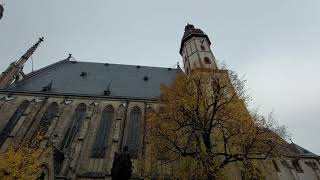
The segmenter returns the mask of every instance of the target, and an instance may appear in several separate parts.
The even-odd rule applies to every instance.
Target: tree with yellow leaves
[[[212,179],[222,179],[224,171],[232,164],[241,164],[244,174],[242,175],[250,179],[255,179],[262,174],[254,165],[256,160],[263,160],[269,157],[282,155],[282,146],[285,142],[281,137],[286,136],[286,131],[284,127],[276,125],[272,117],[266,118],[256,113],[249,113],[246,107],[246,105],[250,97],[246,95],[245,80],[240,80],[234,71],[220,70],[209,71],[197,70],[190,74],[181,74],[177,76],[175,83],[171,86],[161,86],[161,106],[158,110],[148,113],[148,123],[149,129],[148,136],[151,146],[155,163],[161,160],[162,164],[171,164],[171,175],[181,179],[189,178]]]
[[[17,179],[22,180],[37,179],[37,177],[39,177],[41,170],[39,159],[41,155],[42,151],[26,147],[12,148],[11,146],[5,153],[1,153],[0,156],[0,179]]]
[[[43,139],[43,137],[40,132],[37,132],[32,140],[19,145],[18,147],[11,146],[4,152],[0,154],[0,179],[7,180],[17,179],[20,180],[27,180],[36,179],[40,177],[42,168],[40,162],[41,158],[44,153],[44,149],[39,148],[39,145]]]

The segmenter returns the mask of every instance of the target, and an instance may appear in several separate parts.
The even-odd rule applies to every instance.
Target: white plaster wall
[[[193,37],[184,43],[184,46],[182,50],[182,56],[184,64],[184,67],[185,71],[190,70],[197,68],[208,68],[208,69],[212,68],[216,69],[217,67],[215,58],[210,48],[209,42],[208,42],[206,38],[202,37]],[[209,64],[205,63],[204,58],[206,57],[210,59],[211,64]],[[201,46],[205,46],[205,50],[201,50]]]

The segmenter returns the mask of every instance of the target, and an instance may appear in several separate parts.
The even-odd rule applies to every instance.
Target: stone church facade
[[[31,141],[35,136],[35,132],[42,130],[46,136],[39,147],[50,147],[50,154],[43,162],[45,179],[111,179],[111,168],[115,152],[120,151],[126,144],[133,159],[133,179],[146,179],[151,178],[148,174],[150,164],[148,156],[149,152],[148,143],[145,138],[146,126],[146,114],[149,110],[159,108],[160,84],[169,85],[174,82],[177,73],[190,73],[193,69],[200,68],[218,69],[214,55],[210,47],[211,43],[207,35],[201,30],[196,28],[192,25],[187,25],[181,42],[180,53],[183,59],[184,71],[178,66],[174,68],[165,68],[103,63],[81,62],[75,61],[71,56],[48,66],[28,74],[23,74],[23,66],[38,47],[43,40],[42,38],[34,45],[18,60],[13,62],[0,76],[0,152],[4,151],[11,145],[16,145],[22,142]],[[320,180],[319,161],[320,157],[293,143],[289,146],[292,153],[284,160],[272,160],[271,173],[268,179]],[[242,179],[239,174],[233,179]]]

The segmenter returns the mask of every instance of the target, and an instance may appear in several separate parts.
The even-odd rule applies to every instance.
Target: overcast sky
[[[254,0],[226,0],[222,1],[214,0],[203,1],[199,0],[163,0],[159,1],[147,0],[122,1],[98,0],[85,1],[81,0],[0,0],[5,3],[4,17],[0,21],[0,71],[4,70],[10,63],[20,57],[41,35],[46,39],[33,56],[34,64],[34,70],[66,58],[71,52],[77,61],[103,62],[168,67],[173,67],[181,58],[178,52],[181,38],[186,24],[191,23],[206,32],[211,39],[213,52],[218,60],[227,64],[240,75],[244,75],[248,81],[247,85],[253,98],[251,107],[258,107],[262,113],[266,114],[273,110],[276,118],[280,123],[287,125],[294,142],[315,153],[320,154],[319,132],[320,124],[320,60],[320,0],[270,0],[266,1]],[[28,73],[32,68],[29,61],[25,68]]]

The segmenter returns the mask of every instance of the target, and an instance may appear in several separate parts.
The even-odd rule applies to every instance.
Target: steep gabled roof
[[[295,143],[291,143],[290,145],[289,143],[289,147],[288,145],[290,151],[297,155],[310,156],[319,156],[315,154],[296,144]]]
[[[116,97],[150,98],[157,98],[160,94],[160,85],[162,84],[169,85],[174,81],[177,73],[180,72],[180,69],[176,69],[156,67],[138,66],[130,65],[84,62],[71,61],[67,60],[63,60],[43,68],[31,73],[27,74],[23,80],[15,83],[6,89],[13,91],[34,92],[40,92],[47,91],[46,93],[83,95],[96,96],[101,96],[106,95],[105,93],[109,88],[110,94],[107,96]],[[48,86],[52,82],[50,89],[44,88]]]

